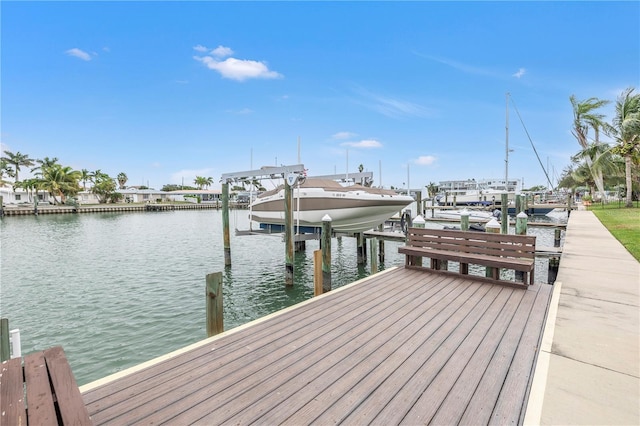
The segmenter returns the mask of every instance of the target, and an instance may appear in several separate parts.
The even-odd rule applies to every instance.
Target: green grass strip
[[[592,205],[589,208],[618,241],[629,251],[636,260],[640,261],[640,209],[635,207],[633,208],[622,208],[615,204],[607,204],[603,205]]]

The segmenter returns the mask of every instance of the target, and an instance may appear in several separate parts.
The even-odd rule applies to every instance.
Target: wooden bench
[[[417,228],[408,228],[406,245],[398,248],[400,254],[406,254],[406,267],[421,267],[421,261],[417,260],[422,257],[431,259],[430,267],[435,270],[440,271],[442,261],[451,261],[460,263],[459,274],[468,274],[468,265],[473,264],[493,268],[491,277],[477,277],[481,280],[498,281],[511,284],[512,282],[500,279],[499,272],[501,268],[509,269],[523,273],[523,284],[534,284],[535,254],[535,236],[511,235],[488,233],[452,230],[440,230]]]
[[[24,357],[24,367],[22,363],[22,358],[14,358],[1,363],[0,388],[0,423],[7,426],[20,425],[92,425],[91,420],[62,347],[57,346],[43,351],[32,353]]]

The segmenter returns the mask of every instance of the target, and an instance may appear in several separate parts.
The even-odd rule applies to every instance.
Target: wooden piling
[[[331,290],[332,281],[331,272],[331,218],[328,214],[323,217],[323,222],[321,239],[322,253],[322,292],[328,292]]]
[[[229,184],[230,183],[226,182],[221,185],[222,187],[222,210],[223,232],[224,256],[224,262],[225,266],[231,266],[230,234],[229,213]]]
[[[561,230],[560,228],[556,228],[554,231],[554,247],[560,247],[561,239]]]
[[[508,208],[508,194],[504,193],[501,196],[501,222],[500,233],[504,234],[508,234],[509,219]]]
[[[364,238],[362,233],[356,233],[357,245],[357,265],[361,265],[365,264],[364,247],[363,248],[364,243],[363,242]]]
[[[523,211],[522,211],[516,215],[516,224],[515,229],[516,235],[527,235],[527,218],[528,220],[527,214]],[[518,282],[524,282],[524,271],[515,271],[515,280]]]
[[[373,238],[371,242],[370,248],[371,266],[371,274],[374,274],[378,272],[378,245],[377,238]]]
[[[556,280],[559,268],[560,261],[560,257],[552,257],[549,259],[548,266],[548,284],[554,284],[555,280]]]
[[[384,263],[385,259],[385,248],[384,241],[381,237],[378,242],[378,259],[380,263]],[[383,230],[384,232],[384,224],[380,224],[377,229],[382,232]]]
[[[413,226],[417,228],[425,228],[425,224],[426,222],[422,216],[423,215],[419,215],[414,219],[413,224]],[[417,266],[421,266],[423,265],[422,261],[422,257],[416,256],[415,256],[413,260],[413,265]],[[441,262],[440,265],[442,264]]]
[[[211,337],[224,331],[223,318],[223,299],[222,272],[217,272],[206,275],[206,322],[207,336]]]
[[[4,211],[3,200],[3,196],[0,195],[0,217],[4,216]]]
[[[368,255],[367,244],[367,239],[363,234],[362,245],[362,251],[365,265],[367,262]]]
[[[314,296],[317,296],[323,294],[323,284],[322,261],[322,250],[321,249],[313,251],[314,267]]]
[[[466,209],[461,212],[460,217],[460,227],[461,231],[468,231],[469,229],[469,213]]]
[[[518,214],[522,211],[521,206],[521,197],[519,194],[515,196],[515,212],[516,216]]]
[[[517,214],[516,219],[516,235],[526,235],[527,233],[527,222],[528,218],[527,214],[522,211]]]
[[[293,191],[291,185],[286,180],[284,185],[285,191],[284,201],[285,219],[284,228],[285,226],[285,286],[293,286],[294,270],[294,255],[293,232]]]
[[[0,362],[6,361],[10,359],[10,343],[9,322],[8,318],[1,318],[0,321]]]

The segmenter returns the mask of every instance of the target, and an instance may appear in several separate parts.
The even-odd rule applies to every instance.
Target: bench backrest
[[[496,256],[533,259],[535,255],[535,236],[498,234],[482,232],[451,230],[443,230],[419,228],[409,228],[407,234],[407,246],[449,251],[455,251],[460,253],[479,254]]]

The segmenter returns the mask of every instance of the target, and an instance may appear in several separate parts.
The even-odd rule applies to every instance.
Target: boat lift
[[[243,182],[249,179],[270,179],[283,178],[285,182],[285,275],[285,286],[293,286],[294,245],[293,240],[293,195],[292,188],[305,173],[305,169],[303,164],[296,164],[296,165],[276,167],[265,167],[255,170],[240,172],[223,174],[221,178],[222,188],[222,207],[224,248],[225,266],[231,266],[230,234],[229,229],[229,183],[242,181]]]
[[[229,221],[229,183],[236,182],[244,182],[255,179],[285,179],[285,224],[275,228],[279,230],[284,228],[285,251],[285,284],[289,286],[293,285],[294,239],[301,241],[312,238],[316,239],[317,235],[306,237],[294,235],[293,212],[293,193],[292,189],[301,179],[306,177],[306,171],[303,164],[295,164],[295,165],[275,167],[265,167],[255,170],[221,174],[222,190],[222,210],[225,266],[231,266],[231,259]],[[359,172],[357,173],[350,173],[315,176],[313,178],[334,180],[344,182],[357,182],[369,187],[373,181],[373,172]],[[298,233],[301,229],[299,222],[296,228]],[[267,226],[266,229],[273,231],[273,226]],[[249,234],[254,233],[250,229]],[[300,200],[298,196],[298,205]]]

